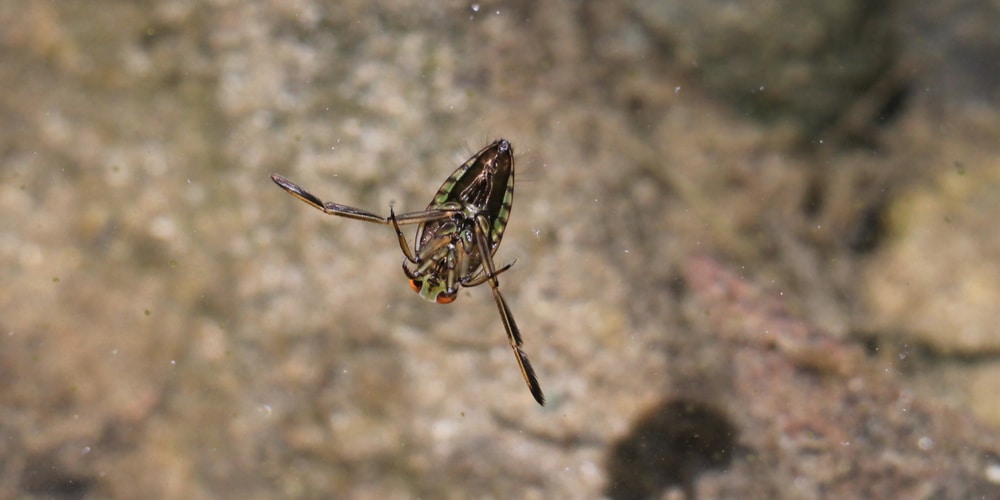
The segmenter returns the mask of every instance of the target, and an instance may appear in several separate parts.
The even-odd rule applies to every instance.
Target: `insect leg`
[[[277,185],[300,200],[329,215],[335,215],[357,220],[381,224],[388,224],[388,220],[376,214],[360,209],[331,202],[324,202],[317,197],[285,178],[277,174],[273,174],[271,178]]]
[[[497,273],[492,258],[487,240],[487,219],[481,216],[476,218],[475,235],[483,265],[486,269],[485,280],[488,280],[511,346],[514,352],[524,379],[533,397],[539,404],[544,406],[544,395],[538,382],[533,369],[527,356],[522,348],[523,341],[513,316],[499,289],[499,283],[496,277]],[[506,270],[510,265],[501,269]]]
[[[400,247],[406,259],[415,264],[420,264],[421,260],[420,256],[414,254],[406,240],[405,236],[401,230],[400,224],[405,224],[424,223],[444,219],[452,216],[455,212],[442,210],[429,210],[404,214],[398,217],[396,216],[392,207],[390,207],[390,215],[388,220],[395,230]],[[434,247],[432,253],[437,251],[438,249]]]
[[[490,278],[489,274],[482,267],[474,276],[459,281],[464,287],[472,287],[477,286],[489,280]],[[511,268],[516,262],[516,260],[500,268],[496,269],[494,275],[497,276]]]
[[[421,248],[420,253],[412,257],[406,256],[403,262],[404,273],[411,279],[415,279],[424,275],[430,267],[434,265],[436,260],[442,253],[450,251],[447,247],[452,243],[447,239],[439,239],[428,245]],[[409,261],[416,265],[415,269],[410,270],[406,262]],[[451,256],[453,261],[454,250],[451,248]],[[409,249],[407,246],[403,251],[405,255]],[[401,240],[404,245],[406,240]],[[445,258],[450,256],[446,253]]]
[[[445,288],[435,298],[436,303],[443,304],[451,303],[456,297],[458,291],[456,269],[457,256],[456,255],[456,247],[449,245],[442,250],[445,254],[445,264],[446,270],[444,278]]]

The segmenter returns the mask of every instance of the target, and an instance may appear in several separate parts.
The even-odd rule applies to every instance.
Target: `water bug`
[[[440,187],[425,210],[397,215],[390,205],[390,215],[385,217],[360,209],[332,202],[325,202],[282,176],[274,174],[270,177],[280,187],[297,198],[324,213],[394,227],[404,258],[402,268],[412,288],[424,298],[442,304],[452,303],[461,287],[472,287],[488,283],[523,377],[533,397],[539,404],[544,405],[544,396],[523,346],[522,337],[509,307],[500,292],[498,276],[509,269],[513,263],[496,268],[493,257],[499,246],[510,215],[514,184],[513,148],[508,140],[499,139],[485,147],[456,169]],[[418,224],[412,250],[399,227],[407,224]]]

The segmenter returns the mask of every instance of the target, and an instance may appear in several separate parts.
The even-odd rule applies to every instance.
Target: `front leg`
[[[394,212],[394,210],[390,205],[390,214],[389,219],[396,233],[399,244],[402,251],[407,260],[411,262],[419,265],[419,261],[412,251],[408,244],[402,231],[401,230],[399,222]],[[404,261],[404,270],[411,279],[415,279],[410,274]]]

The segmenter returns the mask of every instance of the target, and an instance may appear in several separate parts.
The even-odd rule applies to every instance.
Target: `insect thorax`
[[[446,303],[452,301],[460,286],[482,273],[482,257],[477,244],[475,234],[475,218],[470,218],[464,213],[457,213],[452,218],[427,224],[417,242],[418,247],[417,255],[420,262],[415,268],[410,270],[411,280],[411,287],[427,300]]]

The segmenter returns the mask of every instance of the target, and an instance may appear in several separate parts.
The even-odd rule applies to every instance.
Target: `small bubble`
[[[986,467],[985,474],[988,481],[995,484],[1000,484],[1000,464],[996,463],[992,463]]]
[[[928,451],[934,448],[934,443],[932,439],[926,436],[922,436],[924,437],[919,438],[917,443],[919,448],[924,451]]]
[[[473,4],[472,3],[471,8],[473,12],[478,12],[480,9],[480,5],[478,4]]]

